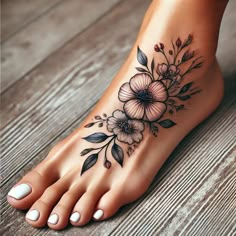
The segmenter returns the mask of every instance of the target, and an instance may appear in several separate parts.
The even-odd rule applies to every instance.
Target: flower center
[[[122,130],[124,132],[128,134],[132,134],[133,132],[133,127],[129,124],[127,120],[122,120],[124,121],[119,121],[118,125]]]
[[[142,103],[147,104],[152,102],[153,100],[153,98],[150,92],[146,89],[144,90],[138,91],[136,95],[137,96],[137,100],[138,98]]]
[[[176,74],[173,70],[169,70],[165,73],[164,77],[167,79],[173,79],[176,75]]]

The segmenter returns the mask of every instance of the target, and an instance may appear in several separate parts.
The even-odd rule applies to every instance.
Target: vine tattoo
[[[163,115],[168,112],[171,115],[185,108],[184,102],[201,91],[193,86],[193,81],[183,85],[183,81],[186,75],[198,68],[202,67],[201,57],[196,57],[196,51],[191,51],[189,47],[193,40],[191,33],[183,42],[179,37],[175,42],[171,41],[173,47],[167,52],[163,43],[156,44],[154,47],[154,57],[156,53],[161,54],[166,62],[157,65],[154,58],[153,58],[150,64],[146,55],[138,46],[137,51],[137,60],[141,66],[136,67],[137,73],[127,82],[120,87],[118,94],[118,98],[123,105],[123,109],[114,111],[111,116],[104,114],[95,116],[95,121],[87,124],[84,128],[89,128],[95,125],[99,127],[105,127],[108,134],[99,131],[83,138],[88,142],[95,144],[101,144],[96,148],[88,148],[83,150],[79,155],[83,156],[87,155],[82,167],[81,175],[90,168],[95,165],[100,155],[104,158],[104,167],[108,169],[113,165],[106,155],[110,151],[115,161],[122,167],[125,155],[124,148],[120,147],[121,142],[127,146],[126,152],[129,157],[137,146],[143,139],[143,133],[146,128],[156,137],[160,127],[165,128],[171,128],[177,124],[171,119],[163,119]],[[184,65],[185,70],[181,67]],[[103,155],[100,154],[104,151]]]

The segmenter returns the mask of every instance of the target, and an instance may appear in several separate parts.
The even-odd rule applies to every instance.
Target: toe
[[[70,190],[65,193],[57,204],[52,211],[48,219],[48,226],[53,229],[57,230],[65,228],[67,225],[72,211],[75,205],[79,198],[83,195],[84,191],[83,189],[78,187],[78,188]],[[78,213],[72,216],[72,222],[73,220],[77,222],[79,219]]]
[[[49,178],[45,175],[40,174],[37,170],[33,170],[23,177],[22,180],[17,183],[8,193],[7,199],[10,205],[11,205],[15,208],[20,209],[29,209],[36,200],[41,196],[45,189],[57,180],[57,176],[52,174]]]
[[[68,183],[65,183],[62,178],[60,181],[58,181],[54,184],[47,188],[39,199],[33,204],[31,208],[26,215],[26,221],[30,224],[35,227],[42,227],[46,225],[50,214],[52,210],[57,203],[60,199],[63,194],[68,190]],[[56,216],[51,217],[51,221],[55,224],[60,221],[59,220],[59,216],[58,215]],[[56,220],[57,216],[58,217],[58,219]]]
[[[125,204],[124,199],[126,198],[122,195],[122,191],[114,190],[110,190],[101,197],[97,205],[93,214],[93,219],[97,221],[106,219],[112,216],[118,211],[121,206]]]
[[[70,221],[72,225],[76,226],[80,226],[84,225],[90,221],[92,217],[95,207],[100,198],[106,191],[101,189],[91,190],[89,190],[83,194],[76,204],[74,208],[70,217]]]

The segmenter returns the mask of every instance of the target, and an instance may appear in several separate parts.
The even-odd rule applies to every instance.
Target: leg
[[[136,42],[127,60],[109,87],[92,112],[75,132],[54,147],[43,162],[25,176],[16,185],[8,194],[8,201],[13,207],[21,209],[29,209],[26,218],[27,222],[36,227],[41,227],[47,224],[54,229],[60,229],[65,227],[69,221],[76,226],[84,225],[93,218],[97,220],[103,220],[112,216],[121,206],[137,199],[145,192],[157,172],[173,150],[188,132],[213,112],[221,101],[223,94],[223,80],[215,57],[220,23],[227,1],[199,0],[186,1],[182,0],[160,0],[152,2],[146,14]]]

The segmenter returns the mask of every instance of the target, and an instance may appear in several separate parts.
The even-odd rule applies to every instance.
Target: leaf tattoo
[[[92,148],[86,148],[88,149],[84,149],[80,154],[82,156],[83,156],[96,149]]]
[[[163,120],[159,122],[158,123],[164,128],[169,128],[175,125],[176,125],[176,123],[169,119],[165,119],[167,120]]]
[[[147,56],[143,53],[141,49],[138,47],[137,50],[137,59],[140,64],[144,66],[147,66],[147,62],[148,62]]]
[[[124,153],[121,147],[115,143],[114,143],[112,147],[111,152],[113,157],[121,166],[122,167],[123,165]]]
[[[193,84],[193,82],[189,83],[183,86],[180,91],[179,94],[183,94],[187,92],[191,87]]]
[[[106,169],[110,169],[113,163],[108,157],[112,157],[114,162],[123,167],[125,155],[124,149],[127,145],[126,154],[131,156],[138,144],[143,140],[144,130],[148,129],[151,134],[157,137],[160,128],[168,129],[178,125],[171,119],[162,119],[167,112],[171,115],[186,108],[184,102],[192,98],[192,96],[202,91],[195,87],[193,82],[183,83],[186,76],[194,70],[200,68],[202,65],[201,57],[197,57],[196,50],[191,50],[190,46],[193,40],[193,35],[189,34],[187,38],[183,40],[179,36],[175,42],[171,41],[172,48],[167,48],[163,42],[154,45],[154,55],[149,62],[146,54],[137,46],[137,60],[140,65],[135,68],[139,72],[134,74],[132,78],[121,86],[118,93],[118,99],[124,105],[122,110],[117,109],[109,116],[105,114],[95,116],[93,121],[83,126],[86,128],[96,127],[105,129],[105,132],[98,132],[94,133],[82,138],[96,147],[83,149],[80,154],[81,157],[88,155],[82,166],[81,175],[95,165],[100,155],[104,159],[103,164]],[[161,54],[164,61],[158,62],[155,60],[156,54]],[[185,63],[185,72],[180,66]],[[136,104],[135,109],[133,104]]]
[[[94,165],[95,165],[98,159],[98,154],[96,153],[97,154],[93,154],[89,156],[88,156],[84,163],[81,171],[81,175],[86,171],[92,167]]]
[[[85,140],[92,143],[100,143],[106,140],[109,136],[104,133],[95,133],[86,137],[84,137]]]

